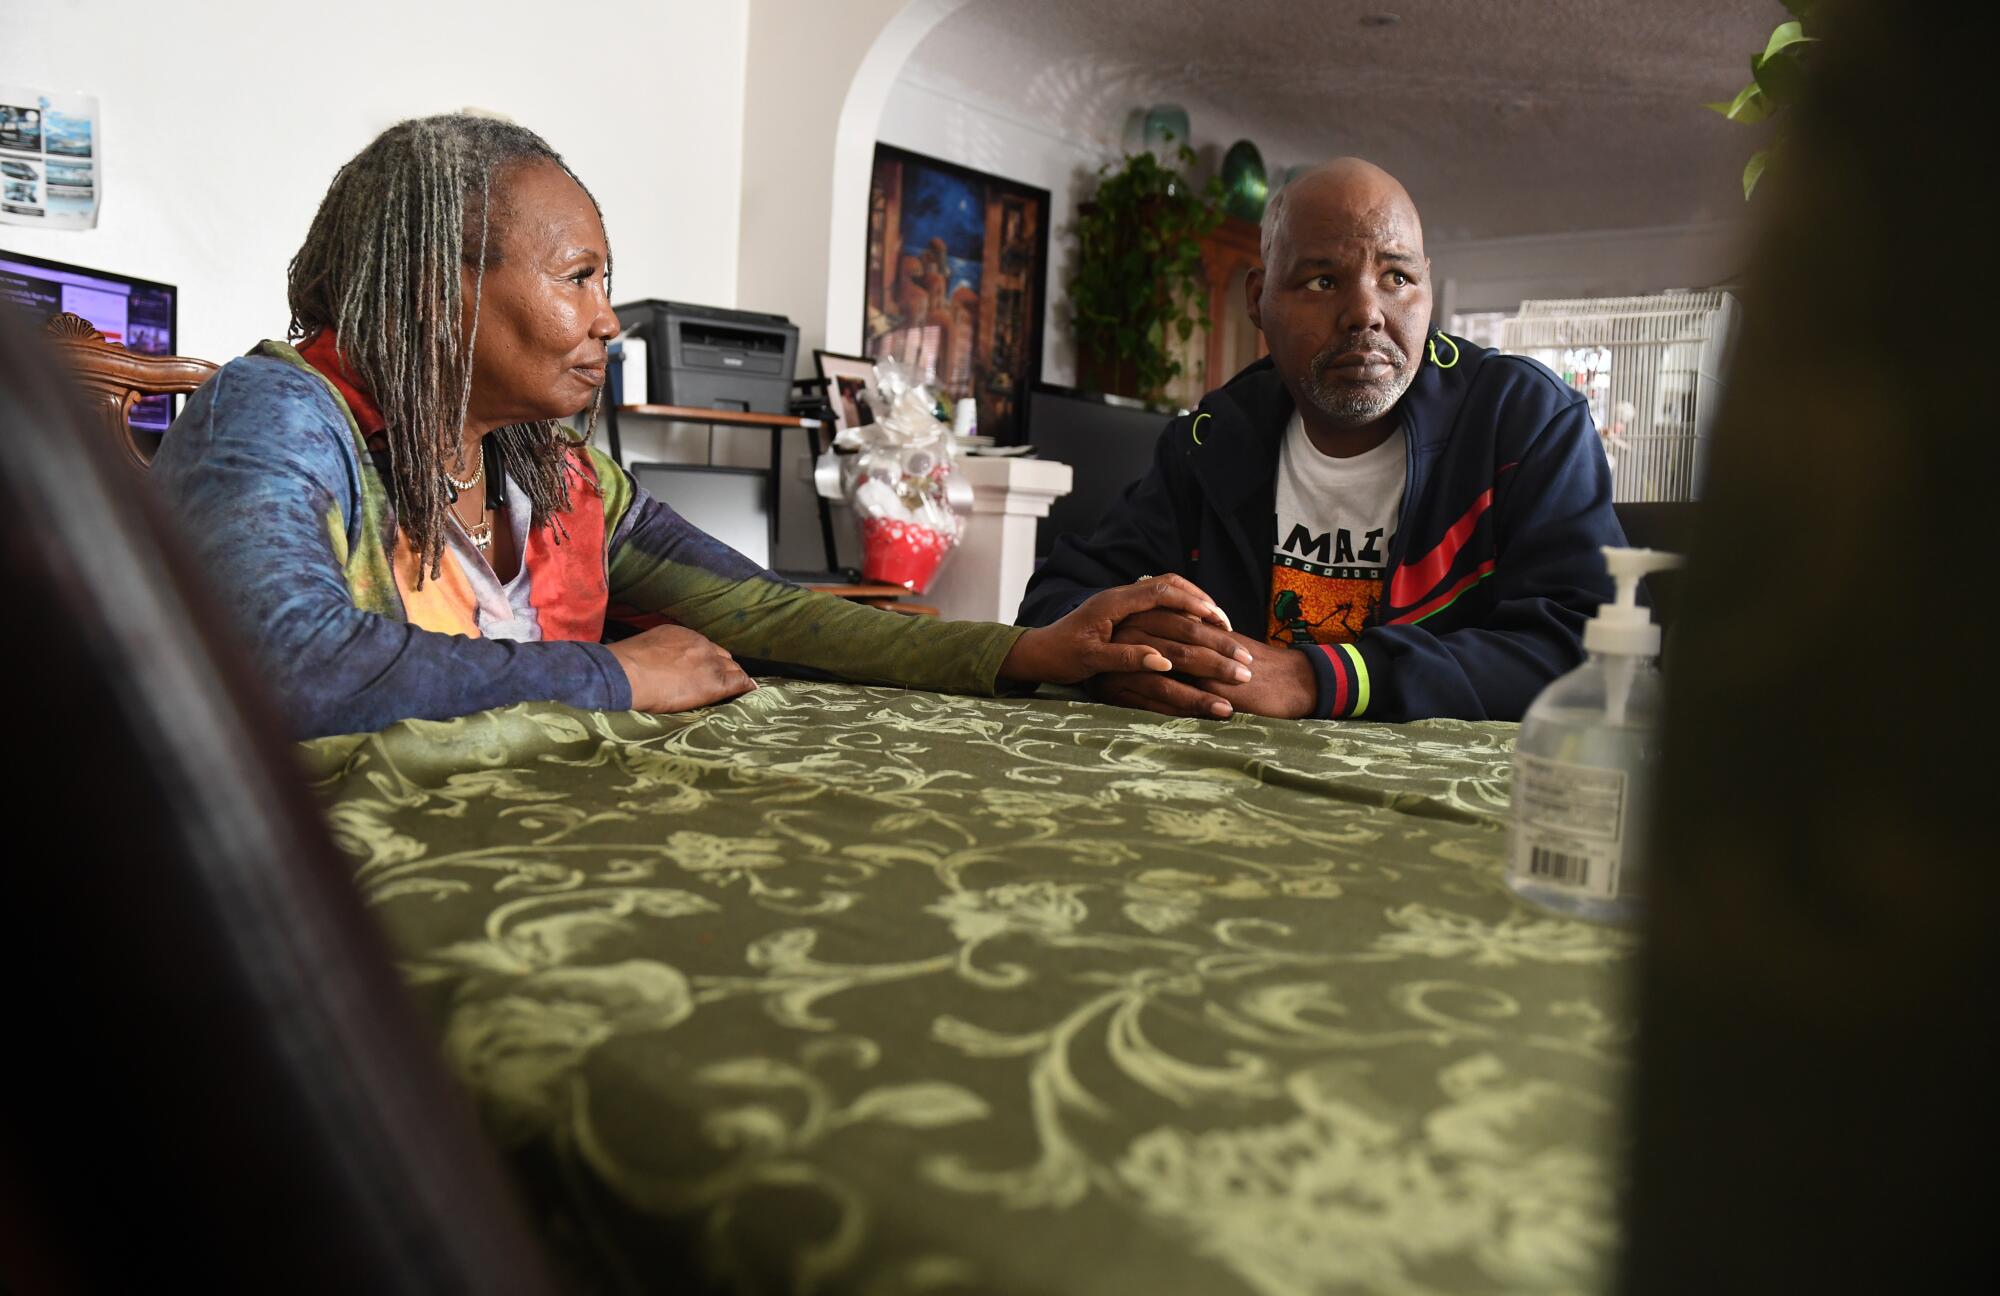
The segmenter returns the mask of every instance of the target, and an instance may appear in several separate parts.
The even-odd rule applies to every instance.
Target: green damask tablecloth
[[[1512,725],[1168,721],[1080,702],[983,700],[774,680],[740,702],[684,716],[595,715],[540,704],[307,746],[334,824],[456,1071],[475,1094],[555,1252],[584,1287],[765,1292],[1251,1293],[1585,1291],[1601,1287],[1614,1240],[1615,1106],[1625,1074],[1627,937],[1520,907],[1500,883]]]

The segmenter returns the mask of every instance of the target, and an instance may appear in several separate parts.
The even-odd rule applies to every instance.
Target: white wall
[[[1046,284],[1042,380],[1074,386],[1076,362],[1067,316],[1067,284],[1073,272],[1075,245],[1073,226],[1079,194],[1090,192],[1104,154],[1087,140],[1051,132],[1046,127],[955,96],[949,89],[929,82],[921,68],[907,67],[892,87],[877,135],[885,143],[1049,190],[1051,198],[1049,244],[1050,274]]]
[[[1524,300],[1634,295],[1668,289],[1710,287],[1742,276],[1746,222],[1720,222],[1707,224],[1557,234],[1430,245],[1438,320],[1447,321],[1453,312],[1512,311]]]
[[[858,349],[861,281],[864,267],[869,150],[883,97],[908,52],[932,26],[964,0],[751,0],[744,117],[741,220],[743,252],[737,269],[738,299],[743,308],[786,314],[800,329],[801,373],[811,373],[810,352],[819,346],[848,352]],[[851,291],[853,311],[840,304]]]
[[[337,6],[147,0],[9,0],[0,81],[100,97],[104,156],[103,205],[97,229],[70,233],[0,225],[0,248],[171,282],[180,287],[180,350],[215,360],[239,354],[260,338],[284,335],[286,268],[334,171],[379,131],[405,117],[476,106],[502,113],[548,138],[603,204],[617,263],[614,293],[621,298],[656,296],[733,306],[737,281],[747,0],[604,0],[573,16],[531,0],[349,0]]]
[[[965,0],[750,0],[742,145],[741,253],[737,267],[737,302],[744,308],[786,314],[800,330],[799,373],[813,372],[812,350],[859,351],[869,175],[876,126],[895,74],[924,35]],[[774,564],[782,569],[821,567],[825,562],[817,531],[817,507],[807,485],[811,451],[803,433],[783,437],[779,541]]]

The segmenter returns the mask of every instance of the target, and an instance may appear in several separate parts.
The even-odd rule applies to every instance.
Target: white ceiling
[[[1185,106],[1207,167],[1234,138],[1251,138],[1272,168],[1350,153],[1368,157],[1400,176],[1420,206],[1430,242],[1733,219],[1742,214],[1739,173],[1760,136],[1702,108],[1703,102],[1730,97],[1748,78],[1747,59],[1787,15],[1776,0],[1116,0],[970,0],[925,37],[902,74],[904,79],[1014,118],[1108,157],[1118,153],[1134,108],[1167,100]],[[1364,25],[1364,16],[1396,13],[1390,26]]]

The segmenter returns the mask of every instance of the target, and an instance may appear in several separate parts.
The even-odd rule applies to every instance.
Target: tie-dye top
[[[570,455],[569,507],[553,525],[530,529],[525,506],[503,513],[523,560],[514,579],[502,583],[453,520],[441,576],[417,583],[419,557],[395,522],[380,415],[341,370],[330,340],[321,336],[299,350],[271,341],[226,366],[194,395],[165,438],[152,473],[267,671],[299,737],[372,730],[409,718],[445,718],[526,700],[553,700],[588,709],[627,709],[632,695],[622,668],[600,641],[608,612],[654,613],[697,630],[741,657],[793,665],[843,678],[948,690],[993,692],[1000,664],[1022,631],[983,623],[940,622],[868,609],[785,581],[699,530],[643,491],[609,458],[581,446]]]

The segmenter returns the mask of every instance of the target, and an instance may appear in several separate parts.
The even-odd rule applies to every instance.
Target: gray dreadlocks
[[[508,214],[504,194],[495,195],[495,180],[506,168],[542,160],[557,165],[591,195],[557,153],[535,133],[510,123],[466,115],[442,115],[402,122],[379,136],[337,172],[289,269],[290,338],[301,339],[321,329],[333,329],[343,362],[377,403],[387,425],[391,493],[398,521],[422,560],[418,579],[439,576],[452,492],[445,465],[457,458],[471,389],[478,314],[486,269],[500,262],[499,227]],[[504,470],[528,497],[537,528],[569,507],[566,465],[571,443],[553,420],[507,426],[486,437],[489,466]],[[460,266],[473,269],[471,311],[464,311]],[[583,439],[594,430],[598,406],[593,402]]]

